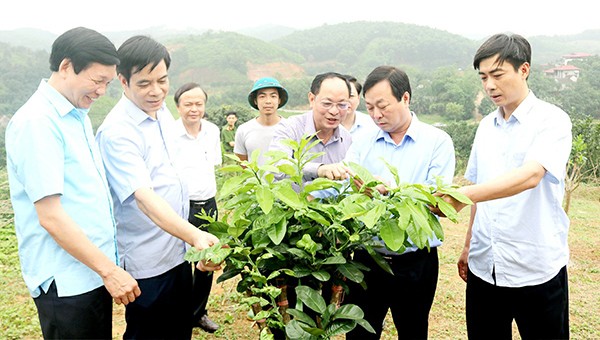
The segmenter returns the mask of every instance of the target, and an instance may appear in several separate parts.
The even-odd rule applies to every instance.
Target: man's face
[[[367,110],[369,114],[378,127],[391,134],[401,133],[406,131],[410,125],[411,121],[411,115],[409,107],[410,96],[406,91],[399,102],[393,94],[389,81],[383,80],[371,87],[365,94],[365,101]]]
[[[61,65],[59,72],[65,74],[66,85],[61,92],[76,108],[89,109],[92,103],[106,93],[106,88],[116,76],[116,65],[105,65],[98,63],[92,63],[86,68],[80,71],[79,74],[75,74],[74,70],[70,61],[65,60]]]
[[[330,78],[323,81],[318,96],[309,92],[309,99],[310,105],[313,111],[314,122],[316,131],[321,131],[325,133],[330,133],[337,128],[346,115],[350,106],[348,89],[346,84],[342,79],[336,78]]]
[[[226,118],[227,124],[232,127],[234,126],[237,121],[238,120],[236,115],[228,115]]]
[[[154,117],[156,112],[160,109],[168,93],[169,87],[169,82],[166,64],[163,59],[155,68],[151,70],[151,63],[141,70],[132,74],[129,83],[121,74],[119,77],[126,96],[142,110],[148,114]]]
[[[357,92],[357,91],[356,87],[354,83],[350,82],[351,92],[349,100],[350,104],[350,108],[347,113],[352,113],[356,111],[360,103],[360,98]]]
[[[516,70],[508,61],[498,65],[498,55],[480,61],[479,70],[479,74],[484,89],[489,98],[498,106],[503,108],[504,112],[510,114],[515,110],[528,94],[527,77],[529,74],[529,64],[525,62]]]
[[[205,111],[206,96],[201,88],[197,87],[185,92],[179,97],[179,101],[177,107],[178,112],[183,122],[187,125],[193,124],[198,122],[204,117]]]
[[[265,88],[263,89],[257,90],[256,97],[256,103],[258,108],[261,115],[271,115],[276,113],[280,103],[279,93],[276,88]]]

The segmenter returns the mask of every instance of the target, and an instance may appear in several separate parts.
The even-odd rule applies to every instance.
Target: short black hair
[[[407,92],[412,100],[412,94],[411,87],[408,75],[403,71],[398,68],[391,66],[378,66],[367,77],[363,89],[363,95],[378,83],[384,80],[388,80],[394,96],[400,102],[405,92]]]
[[[486,40],[478,49],[474,57],[473,65],[474,69],[479,70],[479,67],[482,60],[498,55],[497,63],[501,64],[505,61],[509,62],[514,68],[516,71],[525,62],[531,64],[531,47],[529,42],[523,36],[516,34],[511,35],[503,34],[495,34]]]
[[[350,83],[353,83],[356,89],[358,98],[360,95],[362,90],[362,86],[360,82],[358,82],[357,78],[351,75],[345,75],[345,76]]]
[[[231,115],[233,115],[237,117],[237,112],[233,111],[228,111],[230,112],[227,112],[225,116],[227,117]]]
[[[92,63],[97,63],[110,66],[120,64],[119,57],[115,46],[108,38],[96,31],[85,27],[77,27],[67,31],[62,34],[53,42],[49,59],[51,71],[57,72],[61,63],[65,59],[69,59],[73,65],[74,71],[77,75],[82,70],[86,68]]]
[[[168,70],[171,60],[170,54],[165,46],[150,37],[141,35],[136,35],[126,40],[118,49],[118,54],[121,62],[117,69],[118,73],[120,74],[129,82],[131,75],[140,71],[149,65],[152,65],[152,70],[162,61],[164,61]]]
[[[338,78],[344,81],[346,84],[348,90],[349,96],[351,92],[351,89],[350,84],[347,78],[343,75],[339,73],[333,72],[327,72],[318,75],[314,78],[311,84],[311,87],[310,92],[315,95],[315,96],[319,94],[321,87],[323,81],[327,79]]]

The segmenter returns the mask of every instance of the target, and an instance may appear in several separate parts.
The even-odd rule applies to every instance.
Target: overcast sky
[[[242,0],[237,1],[225,0],[100,0],[92,1],[70,0],[7,0],[0,12],[0,31],[26,27],[40,28],[57,34],[76,26],[84,26],[103,32],[140,29],[159,26],[182,29],[188,28],[222,30],[234,30],[265,25],[282,25],[299,29],[311,28],[327,24],[358,21],[389,21],[409,23],[432,27],[471,38],[482,38],[498,32],[514,32],[525,36],[574,34],[590,29],[600,29],[600,22],[597,11],[591,8],[594,0],[545,1],[519,0],[490,1],[482,0],[278,0],[264,1]]]

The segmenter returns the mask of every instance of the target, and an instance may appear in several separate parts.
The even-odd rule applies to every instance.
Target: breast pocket
[[[511,159],[509,160],[511,165],[512,165],[512,168],[517,168],[523,165],[524,159],[525,161],[526,152],[524,151],[522,152],[517,152],[513,153]]]

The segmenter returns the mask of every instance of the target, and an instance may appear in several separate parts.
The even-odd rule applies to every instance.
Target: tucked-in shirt
[[[215,175],[215,166],[222,164],[222,158],[220,142],[220,130],[215,124],[206,120],[202,119],[200,133],[195,137],[188,134],[181,119],[178,119],[175,124],[175,132],[178,144],[177,152],[175,156],[175,165],[184,181],[188,186],[189,200],[206,200],[215,197],[217,190]]]
[[[263,155],[268,149],[275,131],[278,127],[286,119],[282,117],[278,124],[267,126],[261,125],[255,118],[239,126],[236,132],[235,140],[234,153],[247,156],[249,160],[254,150],[261,150],[260,153],[258,163],[259,165],[264,164],[266,160]]]
[[[358,138],[360,134],[369,132],[367,130],[372,130],[377,131],[379,128],[373,121],[371,117],[367,114],[363,113],[359,111],[355,111],[355,120],[352,126],[349,131],[355,141]]]
[[[493,273],[495,272],[496,285],[506,287],[519,287],[542,284],[556,275],[568,263],[569,251],[567,241],[569,221],[562,207],[566,166],[571,150],[571,122],[567,114],[558,107],[537,99],[531,91],[524,101],[520,104],[507,121],[503,117],[500,109],[486,116],[479,124],[466,171],[465,177],[474,183],[484,183],[521,166],[527,161],[535,161],[542,165],[547,172],[536,187],[510,197],[478,203],[473,225],[468,262],[470,270],[477,276],[489,283],[494,283]]]
[[[389,133],[379,129],[361,135],[361,140],[352,144],[345,159],[346,162],[354,162],[367,169],[372,175],[380,177],[392,187],[398,185],[384,161],[397,168],[400,181],[404,183],[434,185],[437,177],[441,177],[442,181],[447,184],[452,184],[455,168],[455,156],[453,143],[449,135],[444,131],[419,121],[413,112],[412,121],[402,141],[398,144],[393,141]],[[436,247],[441,245],[441,241],[435,236],[430,239],[430,247]],[[407,247],[404,253],[417,251],[417,246]],[[396,254],[386,249],[379,251],[386,254]]]
[[[317,170],[320,165],[341,162],[344,158],[349,147],[352,142],[352,138],[349,132],[345,129],[338,126],[334,131],[330,139],[325,144],[321,141],[314,146],[309,152],[314,153],[318,153],[323,152],[324,154],[307,163],[303,169],[303,181],[308,182],[317,178]],[[285,152],[291,157],[293,157],[293,150],[281,142],[287,139],[298,141],[305,137],[313,135],[312,140],[317,141],[316,132],[312,110],[305,113],[289,117],[285,122],[281,123],[275,132],[268,150],[276,150]]]
[[[167,233],[148,218],[138,207],[134,195],[137,190],[143,188],[150,188],[167,202],[179,216],[187,220],[189,211],[189,203],[187,189],[173,164],[173,157],[176,150],[176,143],[173,133],[174,118],[165,105],[157,112],[157,120],[149,116],[123,95],[121,99],[109,113],[102,124],[98,129],[96,137],[105,165],[107,177],[114,203],[115,218],[117,223],[117,239],[122,267],[137,279],[142,279],[157,276],[182,263],[186,248],[183,241]]]
[[[99,275],[73,257],[57,244],[47,231],[40,225],[34,203],[48,196],[59,194],[62,207],[87,236],[108,258],[117,263],[116,232],[112,212],[112,203],[100,154],[94,140],[91,124],[86,110],[76,108],[63,96],[43,80],[34,94],[13,116],[6,129],[7,168],[22,274],[30,293],[34,297],[47,290],[53,279],[56,284],[58,296],[62,297],[82,294],[102,286],[103,282]]]

